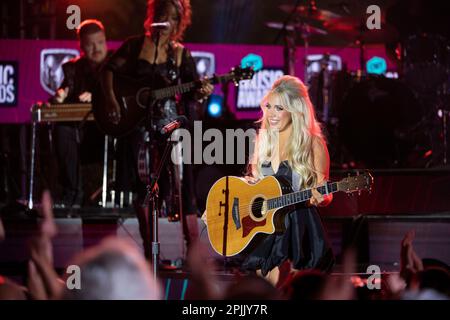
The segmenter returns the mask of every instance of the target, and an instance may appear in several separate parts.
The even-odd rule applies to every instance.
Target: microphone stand
[[[152,66],[151,88],[152,89],[154,89],[156,76],[155,75],[156,66],[156,62],[158,55],[159,46],[160,38],[160,30],[156,29],[154,29],[152,35],[153,38],[154,36],[155,50]],[[150,95],[147,102],[147,107],[149,110],[150,124],[151,130],[150,137],[153,138],[156,127],[154,123],[154,117],[153,102],[151,106],[150,103],[155,101],[152,101]]]
[[[287,29],[288,23],[292,20],[295,15],[297,8],[300,4],[301,0],[297,0],[292,10],[288,16],[284,21],[281,29],[278,33],[274,41],[275,45],[278,42],[282,35],[284,35],[283,51],[284,65],[284,73],[294,76],[295,74],[295,56],[296,48],[295,44],[296,40],[296,30],[294,30],[293,34],[289,34]]]
[[[150,180],[147,186],[147,193],[142,206],[144,208],[149,208],[149,204],[151,204],[152,215],[148,223],[152,223],[149,228],[153,228],[152,237],[152,260],[153,276],[156,281],[157,279],[159,261],[160,247],[158,231],[159,215],[158,201],[159,195],[158,180],[169,149],[169,144],[167,144],[162,158],[156,173],[150,171]],[[154,102],[150,95],[147,102],[147,105],[150,128],[149,136],[150,140],[150,149],[152,153],[159,147],[156,142],[156,134],[155,136],[156,127],[154,119],[154,110],[155,100]],[[155,73],[156,69],[156,61],[158,56],[158,52],[160,39],[160,30],[156,29],[152,29],[152,35],[155,45],[155,52],[152,67],[151,88],[155,88],[155,81],[156,77]]]
[[[157,279],[158,267],[159,260],[160,246],[158,234],[158,226],[159,210],[158,206],[159,192],[158,181],[162,170],[164,166],[171,149],[173,142],[169,136],[164,151],[157,169],[156,173],[152,173],[150,183],[147,187],[147,194],[144,201],[143,206],[147,208],[149,204],[151,204],[152,210],[153,232],[152,251],[152,257],[153,275],[155,280]]]

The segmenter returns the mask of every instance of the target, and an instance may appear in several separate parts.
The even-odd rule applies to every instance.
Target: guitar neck
[[[153,90],[151,94],[152,98],[157,99],[157,100],[172,97],[181,94],[189,92],[198,87],[198,81],[192,81],[186,83],[167,87],[161,89]],[[233,79],[233,74],[226,74],[219,76],[215,76],[207,80],[208,82],[212,84],[225,83]]]
[[[287,206],[292,205],[303,202],[309,200],[312,196],[312,189],[308,189],[300,191],[291,193],[267,200],[267,208],[268,210],[280,208]],[[322,195],[330,194],[338,191],[338,182],[328,182],[324,185],[316,188]]]

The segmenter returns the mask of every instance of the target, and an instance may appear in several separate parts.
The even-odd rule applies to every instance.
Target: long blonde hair
[[[275,81],[271,89],[262,100],[261,107],[264,111],[264,107],[269,96],[274,95],[278,96],[283,107],[287,111],[291,113],[292,127],[292,133],[288,142],[286,154],[289,166],[302,177],[302,183],[300,187],[305,188],[314,187],[317,183],[317,172],[314,167],[313,158],[313,143],[316,138],[321,139],[318,141],[324,141],[324,139],[320,125],[316,119],[315,112],[309,97],[307,88],[300,79],[292,76],[284,76]],[[266,112],[263,112],[263,117],[259,120],[261,127],[256,137],[254,153],[249,169],[254,177],[259,178],[263,177],[261,168],[264,163],[271,160],[273,154],[274,146],[278,146],[278,131],[270,128]]]

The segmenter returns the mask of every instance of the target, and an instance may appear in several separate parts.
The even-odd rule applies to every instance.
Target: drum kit
[[[318,8],[313,1],[308,1],[308,5],[280,5],[280,9],[290,16],[283,22],[267,22],[265,26],[280,30],[276,41],[283,35],[285,40],[285,72],[295,76],[295,62],[296,49],[301,42],[304,49],[304,82],[308,85],[310,96],[327,135],[332,163],[335,168],[345,168],[357,166],[393,168],[398,167],[428,167],[448,164],[447,147],[447,118],[450,114],[449,102],[450,92],[450,42],[444,37],[434,34],[416,34],[406,37],[400,37],[395,27],[382,20],[381,29],[369,30],[366,25],[367,14],[359,14],[363,21],[347,7],[340,8],[339,12]],[[400,49],[394,53],[398,76],[394,78],[366,73],[366,44],[381,45],[394,42]],[[345,61],[337,68],[336,58],[341,47],[350,47],[357,48],[359,53],[359,70],[347,70]],[[334,44],[336,54],[326,52],[320,55],[308,55],[311,40],[317,40],[324,44]]]

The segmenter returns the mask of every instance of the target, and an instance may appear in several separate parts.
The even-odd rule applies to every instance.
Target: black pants
[[[54,126],[54,135],[56,146],[56,150],[60,172],[60,179],[62,186],[62,200],[71,206],[74,202],[81,202],[83,197],[82,182],[82,178],[80,166],[80,145],[82,137],[82,134],[76,125],[68,124],[58,124]]]

